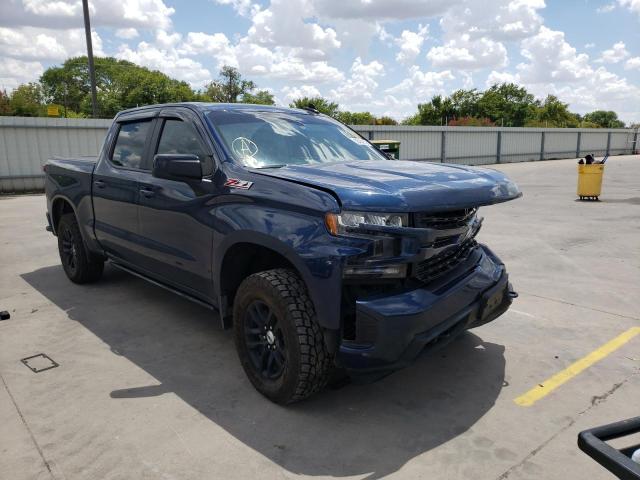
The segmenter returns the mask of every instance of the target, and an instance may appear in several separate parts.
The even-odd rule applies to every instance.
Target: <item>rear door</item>
[[[157,111],[147,110],[133,115],[118,117],[117,128],[113,142],[104,152],[94,171],[92,188],[96,237],[107,253],[134,265],[140,262],[140,241],[138,219],[138,202],[139,182],[146,166],[150,141],[153,133]]]
[[[187,108],[172,107],[161,110],[153,141],[152,159],[155,154],[196,154],[202,163],[203,179],[180,181],[155,178],[150,171],[144,173],[140,182],[140,208],[139,212],[140,234],[143,238],[145,268],[165,283],[172,284],[197,296],[212,298],[212,264],[213,216],[208,203],[216,194],[212,178],[214,170],[213,150],[200,119]]]

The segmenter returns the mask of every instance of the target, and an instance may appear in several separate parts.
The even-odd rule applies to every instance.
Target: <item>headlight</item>
[[[325,217],[325,223],[330,233],[334,235],[345,234],[364,226],[375,226],[406,227],[408,224],[408,214],[357,212],[345,211],[339,214],[327,213]]]

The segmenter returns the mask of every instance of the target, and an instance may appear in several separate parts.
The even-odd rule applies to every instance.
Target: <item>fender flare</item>
[[[321,326],[327,328],[334,329],[338,328],[340,301],[337,302],[337,309],[327,301],[327,296],[335,298],[335,289],[319,287],[318,283],[330,284],[340,289],[342,284],[335,284],[335,277],[320,278],[313,275],[308,266],[292,246],[270,235],[255,230],[240,230],[227,234],[215,250],[213,255],[214,263],[212,270],[212,275],[214,291],[222,317],[228,315],[222,294],[221,287],[222,283],[221,272],[225,256],[233,246],[242,243],[254,244],[271,250],[279,254],[292,264],[306,285],[311,299],[313,303]]]

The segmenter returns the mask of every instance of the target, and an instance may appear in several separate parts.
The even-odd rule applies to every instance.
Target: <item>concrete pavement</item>
[[[515,398],[628,329],[640,325],[640,157],[611,157],[606,167],[601,203],[576,202],[576,168],[574,160],[498,165],[521,186],[525,197],[514,202],[480,209],[485,219],[480,238],[504,260],[520,297],[509,312],[494,322],[469,332],[443,350],[421,357],[413,366],[374,384],[329,390],[301,404],[285,408],[269,403],[251,387],[237,360],[230,332],[221,330],[213,313],[123,272],[107,267],[102,281],[86,287],[69,283],[60,266],[54,237],[44,231],[44,196],[0,197],[0,310],[10,310],[12,319],[0,322],[0,479],[193,479],[349,478],[608,479],[613,477],[576,448],[578,431],[640,414],[640,335],[530,407],[516,405]],[[39,353],[46,353],[61,366],[34,374],[19,359]]]

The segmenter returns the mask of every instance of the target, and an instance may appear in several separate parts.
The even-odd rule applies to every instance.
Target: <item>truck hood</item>
[[[339,199],[345,210],[391,212],[409,212],[413,211],[430,212],[467,208],[498,203],[514,199],[522,195],[517,185],[501,172],[491,169],[448,164],[408,161],[361,161],[299,166],[293,165],[275,169],[252,170],[257,173],[283,179],[333,192]]]

